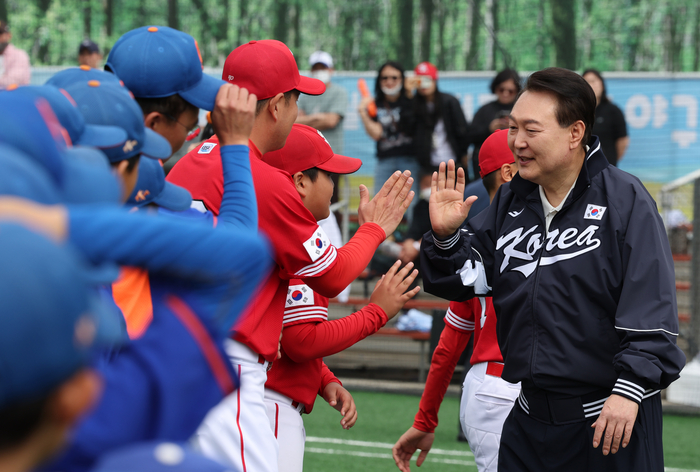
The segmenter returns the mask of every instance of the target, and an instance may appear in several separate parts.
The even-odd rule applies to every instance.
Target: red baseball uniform
[[[321,358],[340,352],[379,330],[388,320],[386,314],[378,305],[371,303],[356,313],[336,320],[328,321],[328,298],[316,293],[301,280],[291,280],[289,287],[284,312],[284,330],[282,340],[282,358],[275,362],[269,372],[265,387],[289,397],[295,401],[303,404],[306,413],[311,413],[317,393],[321,393],[329,381],[338,381],[328,378]]]

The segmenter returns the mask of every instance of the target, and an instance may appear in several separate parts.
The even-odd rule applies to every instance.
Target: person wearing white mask
[[[404,85],[404,69],[398,62],[388,61],[379,68],[378,74],[375,84],[375,98],[369,97],[363,98],[358,107],[358,111],[366,131],[370,138],[377,142],[377,162],[375,168],[374,185],[375,193],[381,188],[382,184],[397,170],[409,170],[413,176],[418,176],[420,169],[415,153],[412,136],[415,126],[415,121],[412,109],[412,103],[406,92]],[[406,218],[411,221],[413,212],[413,208],[419,199],[415,198],[406,213]],[[418,179],[415,179],[412,189],[418,195]],[[376,108],[376,112],[370,113],[367,107]],[[372,107],[372,101],[376,106]]]
[[[322,51],[317,51],[310,55],[309,64],[311,68],[311,76],[325,83],[326,91],[321,95],[300,97],[298,104],[298,116],[296,122],[307,125],[322,131],[334,152],[343,153],[343,133],[342,124],[348,104],[348,98],[346,90],[342,87],[335,85],[331,82],[333,71],[333,59],[329,53]]]

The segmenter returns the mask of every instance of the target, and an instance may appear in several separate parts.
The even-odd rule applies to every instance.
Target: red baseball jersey
[[[314,291],[300,280],[291,280],[284,310],[284,328],[282,342],[282,357],[274,363],[268,374],[266,387],[304,404],[307,414],[312,410],[317,393],[321,393],[328,383],[333,380],[321,358],[341,351],[372,334],[385,325],[388,319],[384,310],[374,303],[370,303],[357,312],[339,319],[328,321],[328,299]]]
[[[483,362],[504,362],[498,344],[496,330],[496,316],[491,297],[479,297],[463,302],[451,302],[444,319],[445,323],[457,330],[466,333],[474,332],[473,353],[470,360],[471,365]]]
[[[322,358],[317,358],[299,363],[292,361],[283,349],[281,358],[273,363],[272,367],[268,373],[268,378],[265,387],[287,396],[304,404],[306,414],[312,411],[316,396],[322,389]],[[284,328],[305,323],[315,323],[327,321],[329,299],[315,292],[300,280],[292,280],[290,283],[284,309]]]
[[[334,266],[338,252],[311,214],[304,206],[289,174],[265,163],[259,158],[263,156],[253,143],[249,141],[251,171],[256,194],[259,228],[269,239],[274,249],[276,265],[271,275],[259,291],[246,313],[235,328],[234,339],[243,343],[269,361],[276,359],[279,336],[282,328],[283,313],[290,279],[294,277],[314,277],[321,276]],[[189,190],[194,199],[217,216],[223,193],[223,174],[218,139],[215,135],[183,157],[167,176],[167,180]]]

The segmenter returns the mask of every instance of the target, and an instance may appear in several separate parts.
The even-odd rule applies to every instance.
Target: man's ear
[[[308,179],[306,175],[302,172],[297,172],[292,175],[293,181],[298,192],[302,200],[307,196],[308,188]]]
[[[584,137],[586,127],[582,120],[578,120],[571,126],[570,139],[570,150],[575,149],[580,146],[582,141]],[[582,143],[585,145],[586,143]]]
[[[163,123],[166,118],[161,113],[153,111],[147,114],[144,118],[144,123],[145,127],[155,131],[157,126]]]
[[[113,171],[119,178],[123,180],[124,177],[127,172],[128,163],[128,159],[124,159],[124,160],[118,162],[117,165],[112,167]]]
[[[279,114],[280,100],[282,100],[284,96],[284,93],[279,93],[270,99],[267,106],[267,110],[271,115],[275,122],[278,120]]]
[[[95,405],[101,393],[102,387],[102,381],[98,374],[94,371],[89,369],[82,369],[60,385],[54,392],[49,400],[48,409],[51,420],[69,427],[77,422],[79,418]]]

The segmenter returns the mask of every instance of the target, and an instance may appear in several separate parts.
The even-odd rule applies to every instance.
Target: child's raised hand
[[[417,270],[411,270],[415,264],[411,262],[399,270],[402,261],[397,261],[382,278],[378,281],[370,298],[370,302],[380,306],[385,312],[389,320],[393,318],[409,299],[413,298],[419,291],[421,287],[415,287],[411,290],[407,291],[410,286],[413,282],[418,274]]]

